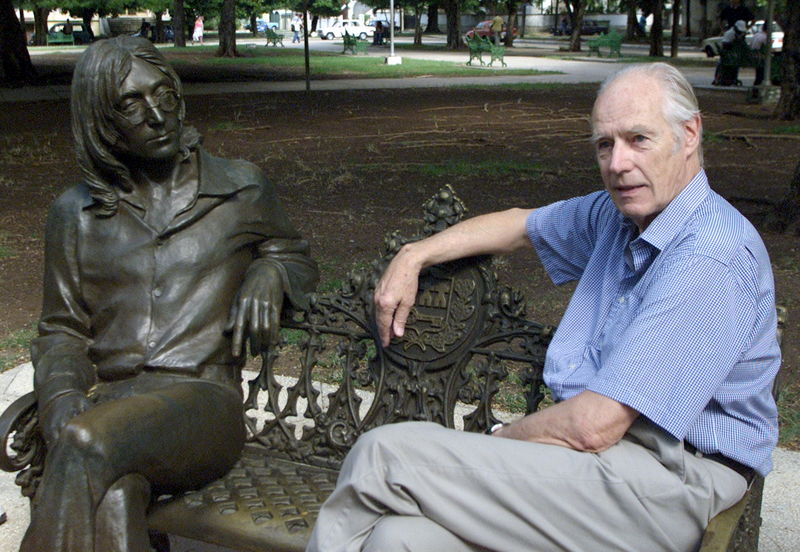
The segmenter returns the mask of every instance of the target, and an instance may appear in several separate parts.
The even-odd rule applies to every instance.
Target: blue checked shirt
[[[527,220],[527,233],[547,271],[556,284],[580,280],[547,353],[544,376],[557,401],[566,399],[588,389],[632,407],[679,440],[684,439],[704,453],[720,453],[765,474],[771,470],[771,452],[777,441],[777,409],[770,390],[781,361],[777,340],[774,284],[768,254],[755,228],[737,211],[710,188],[702,169],[679,195],[655,218],[640,236],[635,225],[619,212],[605,191],[556,203],[534,211]]]

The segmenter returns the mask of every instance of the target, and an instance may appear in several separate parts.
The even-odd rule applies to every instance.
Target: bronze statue
[[[302,309],[318,278],[317,267],[260,170],[249,162],[220,159],[202,149],[197,131],[183,125],[185,110],[179,77],[147,39],[120,37],[92,44],[78,60],[72,83],[72,125],[84,181],[63,194],[52,207],[47,224],[43,312],[32,352],[38,409],[48,452],[29,527],[21,546],[21,552],[148,551],[149,545],[145,515],[150,498],[198,487],[223,475],[236,461],[245,440],[240,383],[246,339],[255,353],[276,341],[284,300]]]

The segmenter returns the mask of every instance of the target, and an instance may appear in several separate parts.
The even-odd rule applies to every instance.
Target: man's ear
[[[683,123],[684,139],[684,146],[686,153],[695,152],[700,148],[702,140],[702,122],[700,114],[696,114],[693,118]]]

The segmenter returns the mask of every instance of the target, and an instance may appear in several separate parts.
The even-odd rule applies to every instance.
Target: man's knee
[[[109,445],[103,437],[103,432],[98,430],[91,424],[80,418],[73,418],[62,428],[56,448],[78,454],[88,459],[104,459],[109,457]]]

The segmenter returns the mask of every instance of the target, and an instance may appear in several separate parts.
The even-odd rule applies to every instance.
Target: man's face
[[[130,157],[151,161],[165,161],[174,158],[180,148],[180,138],[181,124],[179,120],[180,99],[169,78],[154,66],[135,57],[129,73],[121,84],[118,101],[115,107],[113,119],[122,139],[114,146],[118,151]]]
[[[660,84],[650,76],[632,74],[621,77],[610,85],[596,101],[592,116],[596,153],[603,181],[617,208],[635,223],[642,232],[649,224],[682,190],[700,167],[695,153],[699,131],[700,119],[684,124],[682,142],[676,142],[672,129],[663,114],[663,94]]]

